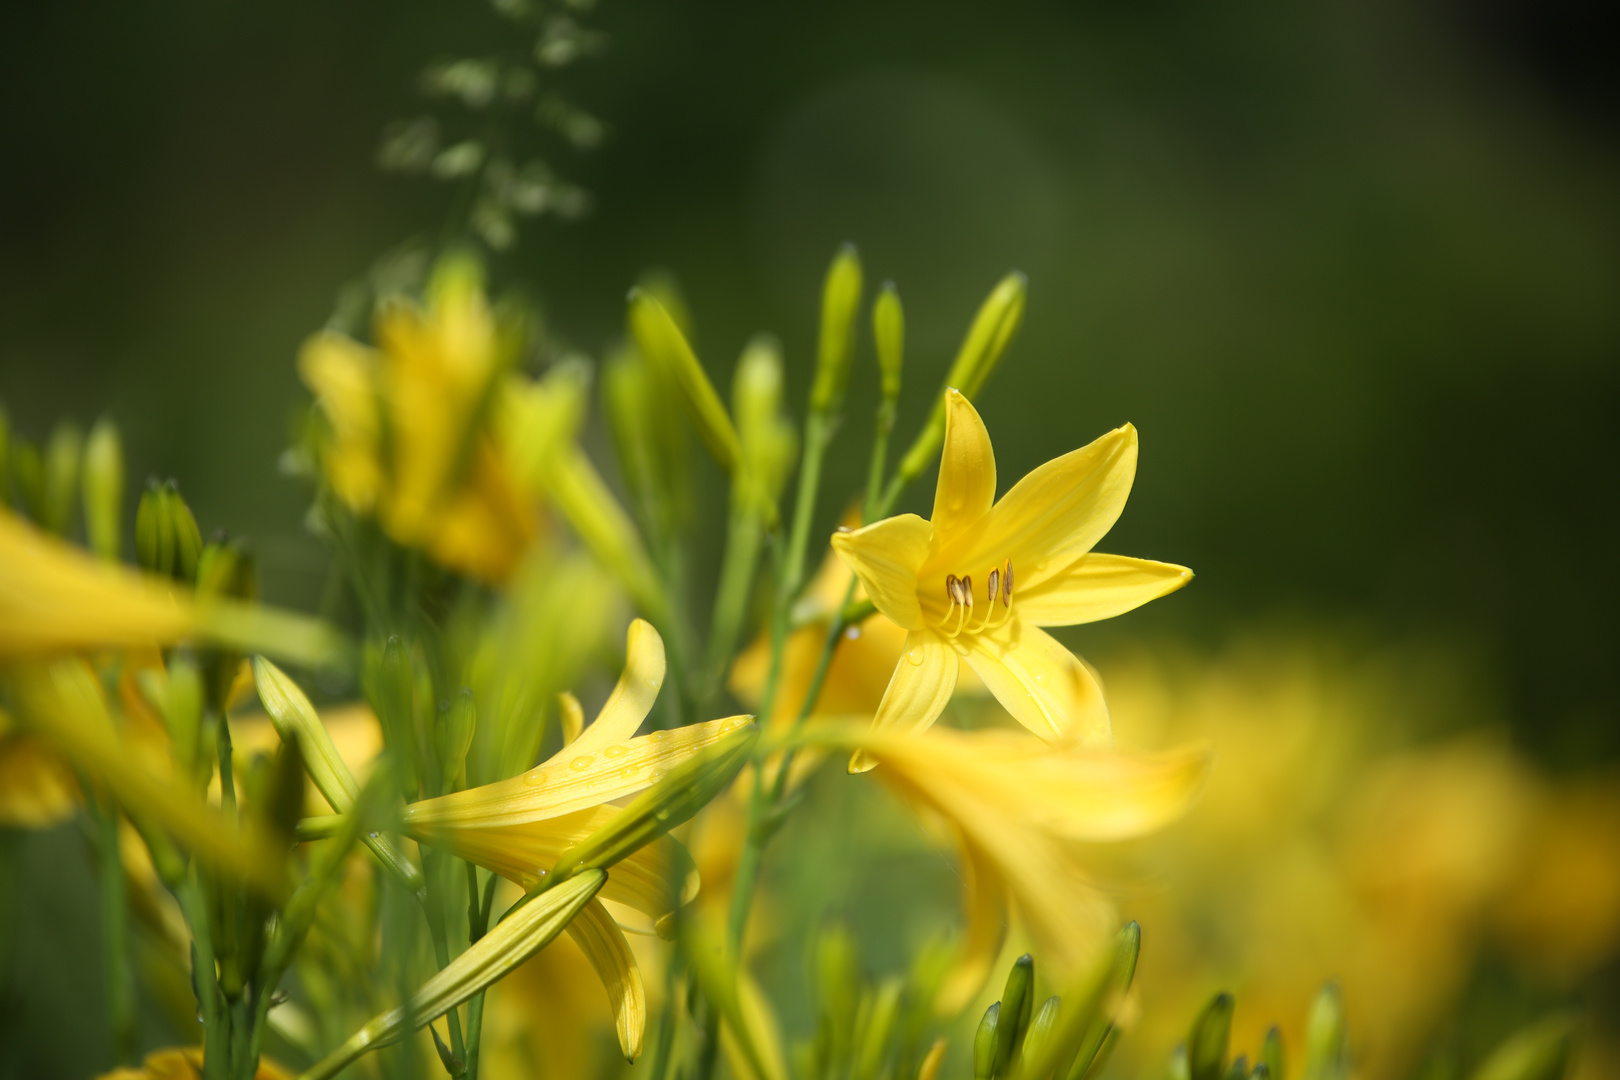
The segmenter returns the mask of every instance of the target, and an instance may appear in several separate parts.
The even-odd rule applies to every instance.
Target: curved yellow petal
[[[324,451],[321,464],[338,498],[358,512],[367,513],[375,506],[384,480],[379,461],[380,425],[376,377],[380,361],[376,351],[335,332],[321,332],[309,338],[301,348],[297,363],[302,382],[314,393],[331,426],[332,442]]]
[[[957,655],[948,642],[933,631],[917,630],[910,633],[873,722],[873,730],[907,735],[930,727],[944,708],[955,688],[960,663]],[[850,772],[865,772],[877,762],[858,751],[850,762]]]
[[[903,514],[876,522],[858,530],[835,533],[830,544],[860,580],[875,606],[892,621],[909,630],[919,629],[924,623],[917,593],[919,572],[928,556],[933,530],[928,521],[914,514]]]
[[[662,685],[666,671],[665,649],[661,637],[651,624],[641,619],[634,619],[627,630],[627,652],[625,666],[620,679],[595,720],[564,752],[571,760],[583,755],[599,754],[631,737],[650,712]]]
[[[563,853],[589,837],[619,814],[620,807],[603,805],[540,821],[498,826],[453,824],[406,817],[402,830],[414,840],[441,848],[529,888],[551,870]],[[674,838],[664,836],[615,864],[601,898],[623,904],[656,918],[695,898],[699,880],[690,856]]]
[[[603,983],[613,1010],[617,1035],[627,1061],[634,1062],[641,1054],[647,1014],[647,999],[639,968],[619,926],[598,899],[592,898],[568,925],[567,931],[589,960]]]
[[[1101,687],[1093,671],[1043,630],[1016,617],[1005,626],[973,637],[965,659],[1003,706],[1024,726],[1047,741],[1077,739],[1085,743],[1106,743],[1111,737],[1111,724]]]
[[[1037,626],[1066,626],[1097,621],[1120,615],[1180,588],[1192,579],[1192,570],[1177,565],[1122,556],[1091,552],[1079,558],[1063,570],[1018,593],[1016,600],[1021,618]]]
[[[967,398],[953,387],[945,391],[945,433],[932,517],[936,545],[945,546],[975,524],[992,508],[996,487],[996,470],[992,444],[982,419]]]
[[[1128,423],[1079,449],[1041,465],[1024,477],[994,506],[975,535],[950,549],[941,548],[941,560],[952,573],[974,573],[1012,561],[1019,589],[1026,590],[1061,571],[1095,545],[1107,533],[1123,511],[1134,477],[1137,458],[1137,433]]]
[[[665,731],[658,731],[620,743],[585,747],[591,728],[547,762],[515,777],[414,803],[406,807],[401,818],[407,830],[503,829],[564,817],[646,789],[674,767],[694,757],[749,722],[747,716],[735,716]]]

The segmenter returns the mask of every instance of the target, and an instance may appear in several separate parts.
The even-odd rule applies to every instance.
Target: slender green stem
[[[468,1017],[467,1044],[465,1062],[465,1080],[476,1080],[478,1070],[481,1033],[486,991],[479,991],[467,1004]]]
[[[216,977],[215,964],[206,900],[203,895],[200,877],[194,866],[192,873],[176,894],[191,930],[193,941],[193,981],[204,1021],[204,1080],[225,1080],[225,1070],[229,1061],[229,1025],[221,1010],[222,1000]]]
[[[441,857],[435,857],[424,862],[434,867],[425,874],[428,895],[427,918],[436,960],[439,970],[446,968],[451,961],[448,942],[448,933],[444,917],[446,910],[442,873],[443,861]],[[445,1015],[450,1037],[452,1053],[465,1062],[465,1046],[457,1010],[452,1007]]]
[[[98,812],[93,812],[99,835],[100,891],[107,1006],[111,1045],[116,1065],[133,1064],[136,1048],[136,1036],[132,974],[130,966],[128,935],[128,907],[120,848],[118,807],[109,798]]]
[[[896,418],[896,401],[885,398],[880,406],[877,415],[875,434],[869,469],[867,492],[863,504],[863,520],[867,523],[877,520],[885,470],[888,444]]]
[[[722,686],[728,665],[735,651],[756,573],[762,538],[762,524],[755,505],[749,499],[734,494],[729,515],[727,541],[709,634],[701,696],[706,712],[711,713]]]

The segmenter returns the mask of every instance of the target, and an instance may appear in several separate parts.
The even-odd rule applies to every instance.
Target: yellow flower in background
[[[100,1075],[96,1080],[198,1080],[202,1075],[203,1052],[200,1047],[161,1049],[148,1054],[139,1068],[122,1067]],[[255,1080],[292,1080],[293,1074],[275,1063],[262,1058],[255,1073]]]
[[[359,515],[375,516],[385,531],[402,545],[423,548],[442,564],[487,582],[504,582],[536,535],[537,513],[514,478],[507,449],[493,436],[487,423],[503,377],[517,357],[522,335],[502,324],[484,297],[481,272],[471,259],[449,258],[440,263],[429,288],[425,310],[399,300],[383,306],[375,322],[376,349],[329,331],[310,338],[299,355],[299,370],[330,425],[330,439],[322,454],[323,470],[337,497]]]
[[[1106,741],[1110,732],[1108,712],[1094,673],[1040,627],[1090,622],[1121,614],[1178,588],[1192,577],[1184,567],[1090,551],[1120,516],[1134,477],[1138,440],[1129,425],[1035,469],[997,501],[994,453],[982,419],[963,394],[946,390],[946,430],[932,519],[905,514],[833,536],[832,546],[856,574],[879,611],[908,632],[903,660],[896,666],[873,723],[878,730],[917,731],[932,725],[955,689],[960,662],[965,661],[1018,721],[1046,740]],[[857,754],[851,769],[871,768],[872,759]],[[986,588],[981,602],[976,580]]]
[[[1212,758],[1206,749],[1191,749],[1159,754],[1132,754],[1067,742],[1052,747],[1019,733],[990,729],[974,731],[937,728],[921,736],[879,731],[844,738],[882,766],[879,778],[913,806],[921,805],[939,817],[955,837],[961,856],[968,930],[961,957],[939,994],[941,1011],[959,1010],[980,990],[1001,950],[1011,909],[1019,914],[1048,961],[1060,972],[1079,974],[1115,921],[1113,908],[1088,871],[1082,845],[1119,841],[1157,830],[1183,814],[1202,788]]]
[[[1319,642],[1262,640],[1215,659],[1111,659],[1109,693],[1120,740],[1130,744],[1162,745],[1165,740],[1208,739],[1220,753],[1197,811],[1157,836],[1122,847],[1116,873],[1146,882],[1123,901],[1123,912],[1148,930],[1138,977],[1142,1023],[1120,1050],[1137,1068],[1153,1068],[1186,1033],[1186,1021],[1216,989],[1233,990],[1238,1001],[1232,1051],[1254,1053],[1270,1023],[1281,1023],[1286,1044],[1302,1046],[1307,1008],[1325,977],[1339,980],[1356,1037],[1358,1074],[1368,1080],[1410,1075],[1439,1027],[1447,1022],[1483,949],[1546,990],[1561,993],[1620,953],[1620,791],[1612,774],[1551,780],[1488,732],[1424,740],[1415,734],[1446,722],[1434,712],[1446,707],[1473,726],[1493,711],[1464,672],[1453,672],[1449,662],[1406,649],[1394,656],[1358,657]]]
[[[401,818],[405,834],[492,870],[528,888],[538,883],[563,853],[611,821],[620,811],[611,801],[647,789],[672,768],[691,759],[747,724],[750,718],[739,716],[633,737],[653,705],[666,673],[663,641],[651,624],[636,619],[629,628],[625,671],[595,720],[550,759],[516,777],[409,805]],[[613,865],[599,899],[589,901],[567,931],[592,962],[609,990],[625,1055],[633,1060],[640,1052],[646,1005],[640,973],[621,930],[600,900],[623,904],[657,920],[694,896],[698,883],[689,858],[676,840],[665,836]]]

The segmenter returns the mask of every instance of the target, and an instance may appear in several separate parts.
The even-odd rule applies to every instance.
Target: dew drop
[[[662,779],[665,774],[663,770],[654,770],[649,774],[648,778],[650,782],[656,782],[661,779]]]
[[[847,628],[844,635],[847,640],[856,640],[860,638],[862,634],[860,626],[852,626]]]
[[[919,667],[923,661],[923,650],[919,647],[913,647],[907,651],[906,656],[907,660],[912,664]]]
[[[594,761],[594,757],[590,755],[583,755],[573,759],[570,763],[570,768],[576,771],[583,771]]]
[[[1047,675],[1043,672],[1037,672],[1034,677],[1037,685],[1044,686],[1047,682]]]
[[[527,775],[526,779],[528,784],[538,787],[543,785],[547,779],[547,773],[542,770],[536,770]]]
[[[631,765],[622,769],[620,773],[621,778],[626,779],[632,779],[639,770],[639,766]]]
[[[628,752],[627,747],[620,745],[607,747],[603,753],[605,758],[614,759],[621,757]]]

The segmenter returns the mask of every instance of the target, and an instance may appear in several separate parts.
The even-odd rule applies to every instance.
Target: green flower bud
[[[25,438],[18,437],[11,442],[11,475],[14,482],[13,498],[15,504],[37,523],[44,520],[45,494],[44,467],[37,447]]]
[[[861,982],[856,946],[847,928],[840,923],[824,928],[817,938],[815,946],[816,983],[821,1005],[824,1061],[830,1069],[841,1071],[845,1068],[853,1045]]]
[[[120,556],[125,474],[123,451],[117,427],[109,418],[103,417],[92,428],[85,445],[82,486],[83,508],[87,539],[90,548],[104,559],[116,562]]]
[[[1001,1004],[999,1001],[988,1007],[976,1031],[973,1049],[973,1072],[974,1080],[992,1080],[995,1073],[994,1061],[997,1039],[996,1035],[1001,1011]]]
[[[445,790],[450,790],[463,770],[476,727],[476,707],[471,689],[462,688],[449,709],[440,715],[436,733],[436,746]]]
[[[1067,1074],[1069,1080],[1080,1080],[1099,1071],[1104,1059],[1104,1049],[1117,1032],[1111,1017],[1131,985],[1140,950],[1141,926],[1133,920],[1122,927],[1117,935],[1102,994],[1098,1000],[1101,1010],[1089,1020],[1074,1061]]]
[[[740,455],[738,436],[730,418],[687,340],[663,306],[648,293],[635,288],[629,295],[629,319],[632,333],[642,354],[680,387],[690,417],[706,447],[723,468],[734,472]]]
[[[153,573],[188,582],[195,582],[202,549],[202,541],[195,519],[172,479],[163,485],[152,479],[138,506],[136,520],[136,552],[138,564]]]
[[[1576,1026],[1573,1018],[1568,1016],[1553,1016],[1522,1029],[1496,1048],[1474,1074],[1473,1080],[1559,1080],[1566,1075],[1574,1047]]]
[[[1011,969],[1003,992],[1001,1014],[996,1033],[993,1067],[995,1076],[999,1077],[1007,1075],[1010,1064],[1020,1049],[1032,1016],[1034,989],[1034,957],[1026,953],[1017,959]]]
[[[43,517],[41,521],[45,528],[60,536],[66,536],[74,524],[84,437],[78,426],[70,422],[61,422],[54,427],[46,447],[43,460]]]
[[[903,983],[899,978],[889,978],[882,983],[864,1004],[862,1022],[858,1024],[854,1061],[853,1080],[876,1080],[882,1074],[885,1056],[898,1014]]]
[[[1249,1067],[1246,1055],[1240,1054],[1233,1060],[1226,1073],[1226,1080],[1248,1080]]]
[[[1048,998],[1036,1013],[1028,1031],[1025,1036],[1022,1054],[1022,1061],[1025,1072],[1032,1066],[1045,1048],[1058,1021],[1061,1010],[1061,998],[1055,995]]]
[[[1256,1065],[1256,1071],[1262,1068],[1266,1069],[1269,1080],[1286,1080],[1286,1071],[1284,1050],[1279,1027],[1271,1026],[1266,1033]]]
[[[1025,304],[1027,283],[1022,274],[1014,272],[1000,282],[980,308],[946,378],[945,387],[956,389],[971,400],[975,399],[999,363],[1020,324]],[[907,479],[917,476],[927,467],[943,440],[945,419],[944,395],[941,391],[925,427],[909,449],[898,470],[899,477]]]
[[[1222,1080],[1224,1071],[1234,1005],[1232,994],[1223,992],[1216,995],[1203,1009],[1193,1023],[1187,1042],[1187,1055],[1190,1080]]]
[[[783,392],[783,371],[779,346],[773,338],[761,335],[750,341],[738,363],[733,390],[733,409],[737,422],[743,463],[734,490],[741,497],[754,503],[762,516],[773,517],[777,497],[791,467],[796,441],[792,425],[781,412]]]
[[[202,725],[203,687],[201,675],[193,659],[185,652],[178,652],[169,659],[167,686],[162,696],[161,713],[170,738],[171,751],[182,773],[199,781],[206,781],[212,770],[212,753],[206,753],[202,743]]]
[[[1323,987],[1314,1000],[1307,1018],[1305,1038],[1305,1063],[1302,1075],[1308,1080],[1340,1080],[1347,1072],[1347,1049],[1346,1026],[1342,996],[1336,984],[1330,982]]]
[[[877,357],[881,375],[882,398],[891,403],[898,398],[901,387],[905,328],[903,308],[893,281],[884,283],[873,309],[873,326]]]
[[[863,288],[862,270],[857,251],[852,244],[844,244],[829,267],[824,284],[817,364],[810,402],[813,411],[828,414],[836,412],[841,405],[847,385],[854,354],[854,326]]]

